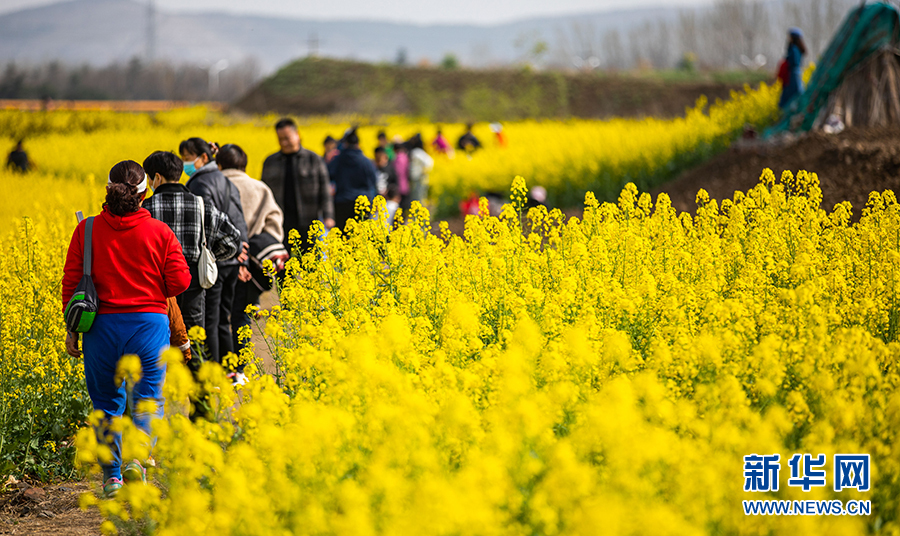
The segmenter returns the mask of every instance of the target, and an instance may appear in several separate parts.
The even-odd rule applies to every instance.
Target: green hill
[[[537,72],[526,69],[469,70],[426,67],[406,67],[316,58],[308,58],[290,63],[262,82],[232,106],[236,110],[251,113],[277,113],[303,115],[356,114],[370,116],[401,114],[445,122],[579,117],[588,118],[657,116],[668,117],[680,115],[703,94],[711,100],[728,98],[730,91],[763,79],[765,73],[723,73],[710,75],[676,72],[616,75],[589,73],[567,74],[556,72]]]

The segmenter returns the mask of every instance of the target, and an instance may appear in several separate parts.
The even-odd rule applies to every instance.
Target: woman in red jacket
[[[89,331],[83,334],[84,366],[87,387],[94,409],[103,411],[107,421],[123,415],[126,407],[125,386],[117,386],[115,378],[117,362],[124,354],[136,354],[141,359],[142,373],[132,392],[134,424],[149,435],[151,419],[163,416],[162,386],[166,367],[160,361],[160,354],[169,344],[169,325],[167,313],[167,298],[177,296],[188,288],[191,278],[181,247],[174,234],[166,224],[151,217],[149,211],[140,207],[149,183],[142,167],[134,161],[123,161],[112,167],[109,174],[106,199],[102,212],[94,219],[92,237],[92,277],[99,301],[99,311]],[[104,472],[104,492],[110,497],[123,486],[123,474],[127,480],[145,480],[145,470],[136,459],[121,468],[121,437],[104,426],[98,432],[98,437],[110,445],[114,460],[102,464]],[[70,243],[64,269],[62,301],[65,308],[82,276],[85,221],[77,226]],[[80,357],[77,334],[69,332],[66,341],[67,352],[74,357]],[[155,411],[147,412],[142,401],[155,402]]]

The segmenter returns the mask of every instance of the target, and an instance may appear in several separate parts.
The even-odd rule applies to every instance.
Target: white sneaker
[[[231,377],[233,386],[242,386],[248,382],[248,378],[245,374],[238,372],[234,373],[228,375]]]

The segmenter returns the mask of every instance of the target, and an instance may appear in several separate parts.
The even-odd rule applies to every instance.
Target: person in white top
[[[409,148],[409,169],[410,195],[411,201],[418,201],[425,206],[428,195],[428,174],[433,168],[434,164],[434,160],[424,149],[422,139],[420,134],[416,134],[405,143]]]

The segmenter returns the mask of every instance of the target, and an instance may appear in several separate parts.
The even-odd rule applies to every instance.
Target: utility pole
[[[318,34],[314,32],[309,35],[308,41],[308,57],[318,57],[319,41]]]
[[[156,45],[157,35],[155,1],[153,0],[148,0],[147,13],[147,23],[146,46],[145,54],[148,63],[152,62],[156,56]]]
[[[229,63],[227,59],[222,59],[217,62],[209,66],[207,70],[209,78],[209,97],[211,100],[215,98],[219,88],[219,77],[220,73],[229,67]]]

